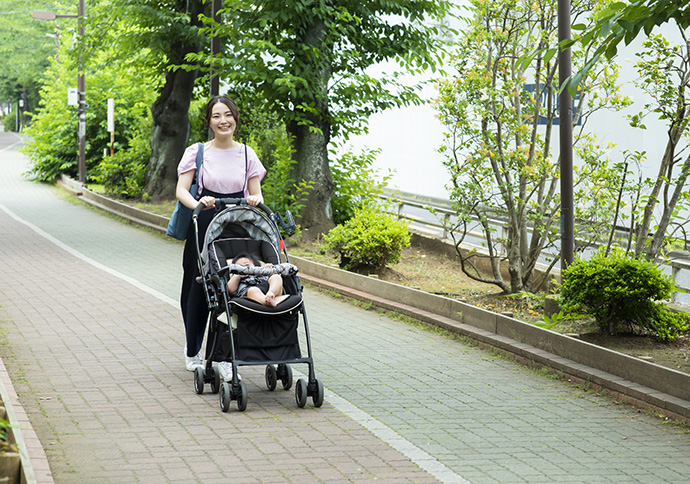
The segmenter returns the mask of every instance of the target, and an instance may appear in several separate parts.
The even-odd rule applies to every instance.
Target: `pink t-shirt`
[[[267,172],[252,148],[244,144],[240,144],[232,149],[222,150],[211,148],[205,148],[203,154],[203,161],[197,197],[201,194],[203,186],[216,193],[227,194],[238,192],[245,188],[245,196],[249,195],[246,186],[246,181],[258,175],[261,181]],[[196,157],[198,150],[198,143],[187,147],[177,168],[178,175],[196,169]],[[247,149],[247,167],[245,176],[245,149]]]

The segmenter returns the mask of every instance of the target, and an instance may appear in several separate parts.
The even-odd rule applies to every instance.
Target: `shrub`
[[[671,277],[663,274],[659,268],[649,261],[629,258],[622,250],[616,249],[607,255],[602,251],[595,253],[589,261],[579,259],[564,271],[560,305],[566,311],[574,311],[583,310],[594,317],[602,331],[615,334],[625,329],[633,331],[641,329],[650,333],[660,339],[672,341],[681,333],[688,329],[688,313],[673,313],[661,302],[671,298],[674,292],[678,291]]]
[[[2,124],[4,132],[15,132],[17,127],[16,116],[16,107],[12,111],[5,115],[0,115],[0,124]]]
[[[340,256],[340,267],[347,270],[369,268],[379,269],[400,261],[402,250],[410,245],[410,236],[406,223],[378,210],[375,204],[369,204],[355,210],[354,216],[343,224],[337,226],[324,236],[326,250]]]
[[[150,142],[141,135],[130,140],[130,149],[126,151],[117,151],[111,156],[105,156],[98,166],[94,178],[97,182],[103,184],[108,194],[114,194],[124,198],[140,198],[143,193],[147,165],[150,158]]]

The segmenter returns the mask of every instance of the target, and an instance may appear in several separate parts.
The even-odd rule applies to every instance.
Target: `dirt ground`
[[[548,329],[573,336],[589,342],[663,366],[690,374],[690,333],[686,333],[674,342],[662,342],[650,337],[630,334],[626,335],[609,335],[600,333],[591,319],[563,320],[554,325],[544,319],[544,294],[511,296],[502,295],[497,286],[480,283],[471,279],[462,272],[458,263],[446,255],[424,250],[416,247],[406,248],[399,263],[378,273],[380,279],[432,293],[458,299],[473,305],[499,313],[507,313],[522,321],[539,325]],[[288,243],[289,254],[328,264],[337,264],[337,258],[320,251],[318,243]]]

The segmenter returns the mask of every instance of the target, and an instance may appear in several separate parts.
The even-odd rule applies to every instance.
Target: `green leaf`
[[[547,63],[551,60],[554,55],[558,52],[558,49],[554,48],[547,50],[545,57],[544,55],[544,62]]]

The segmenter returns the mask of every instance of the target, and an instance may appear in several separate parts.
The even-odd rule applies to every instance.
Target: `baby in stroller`
[[[248,298],[266,306],[275,307],[290,296],[283,294],[283,282],[280,274],[273,274],[269,276],[241,274],[233,274],[228,281],[228,291],[231,296]],[[230,262],[233,264],[248,267],[257,267],[261,265],[260,261],[254,254],[248,253],[240,253],[233,258]],[[267,268],[274,267],[270,263],[262,265]]]

